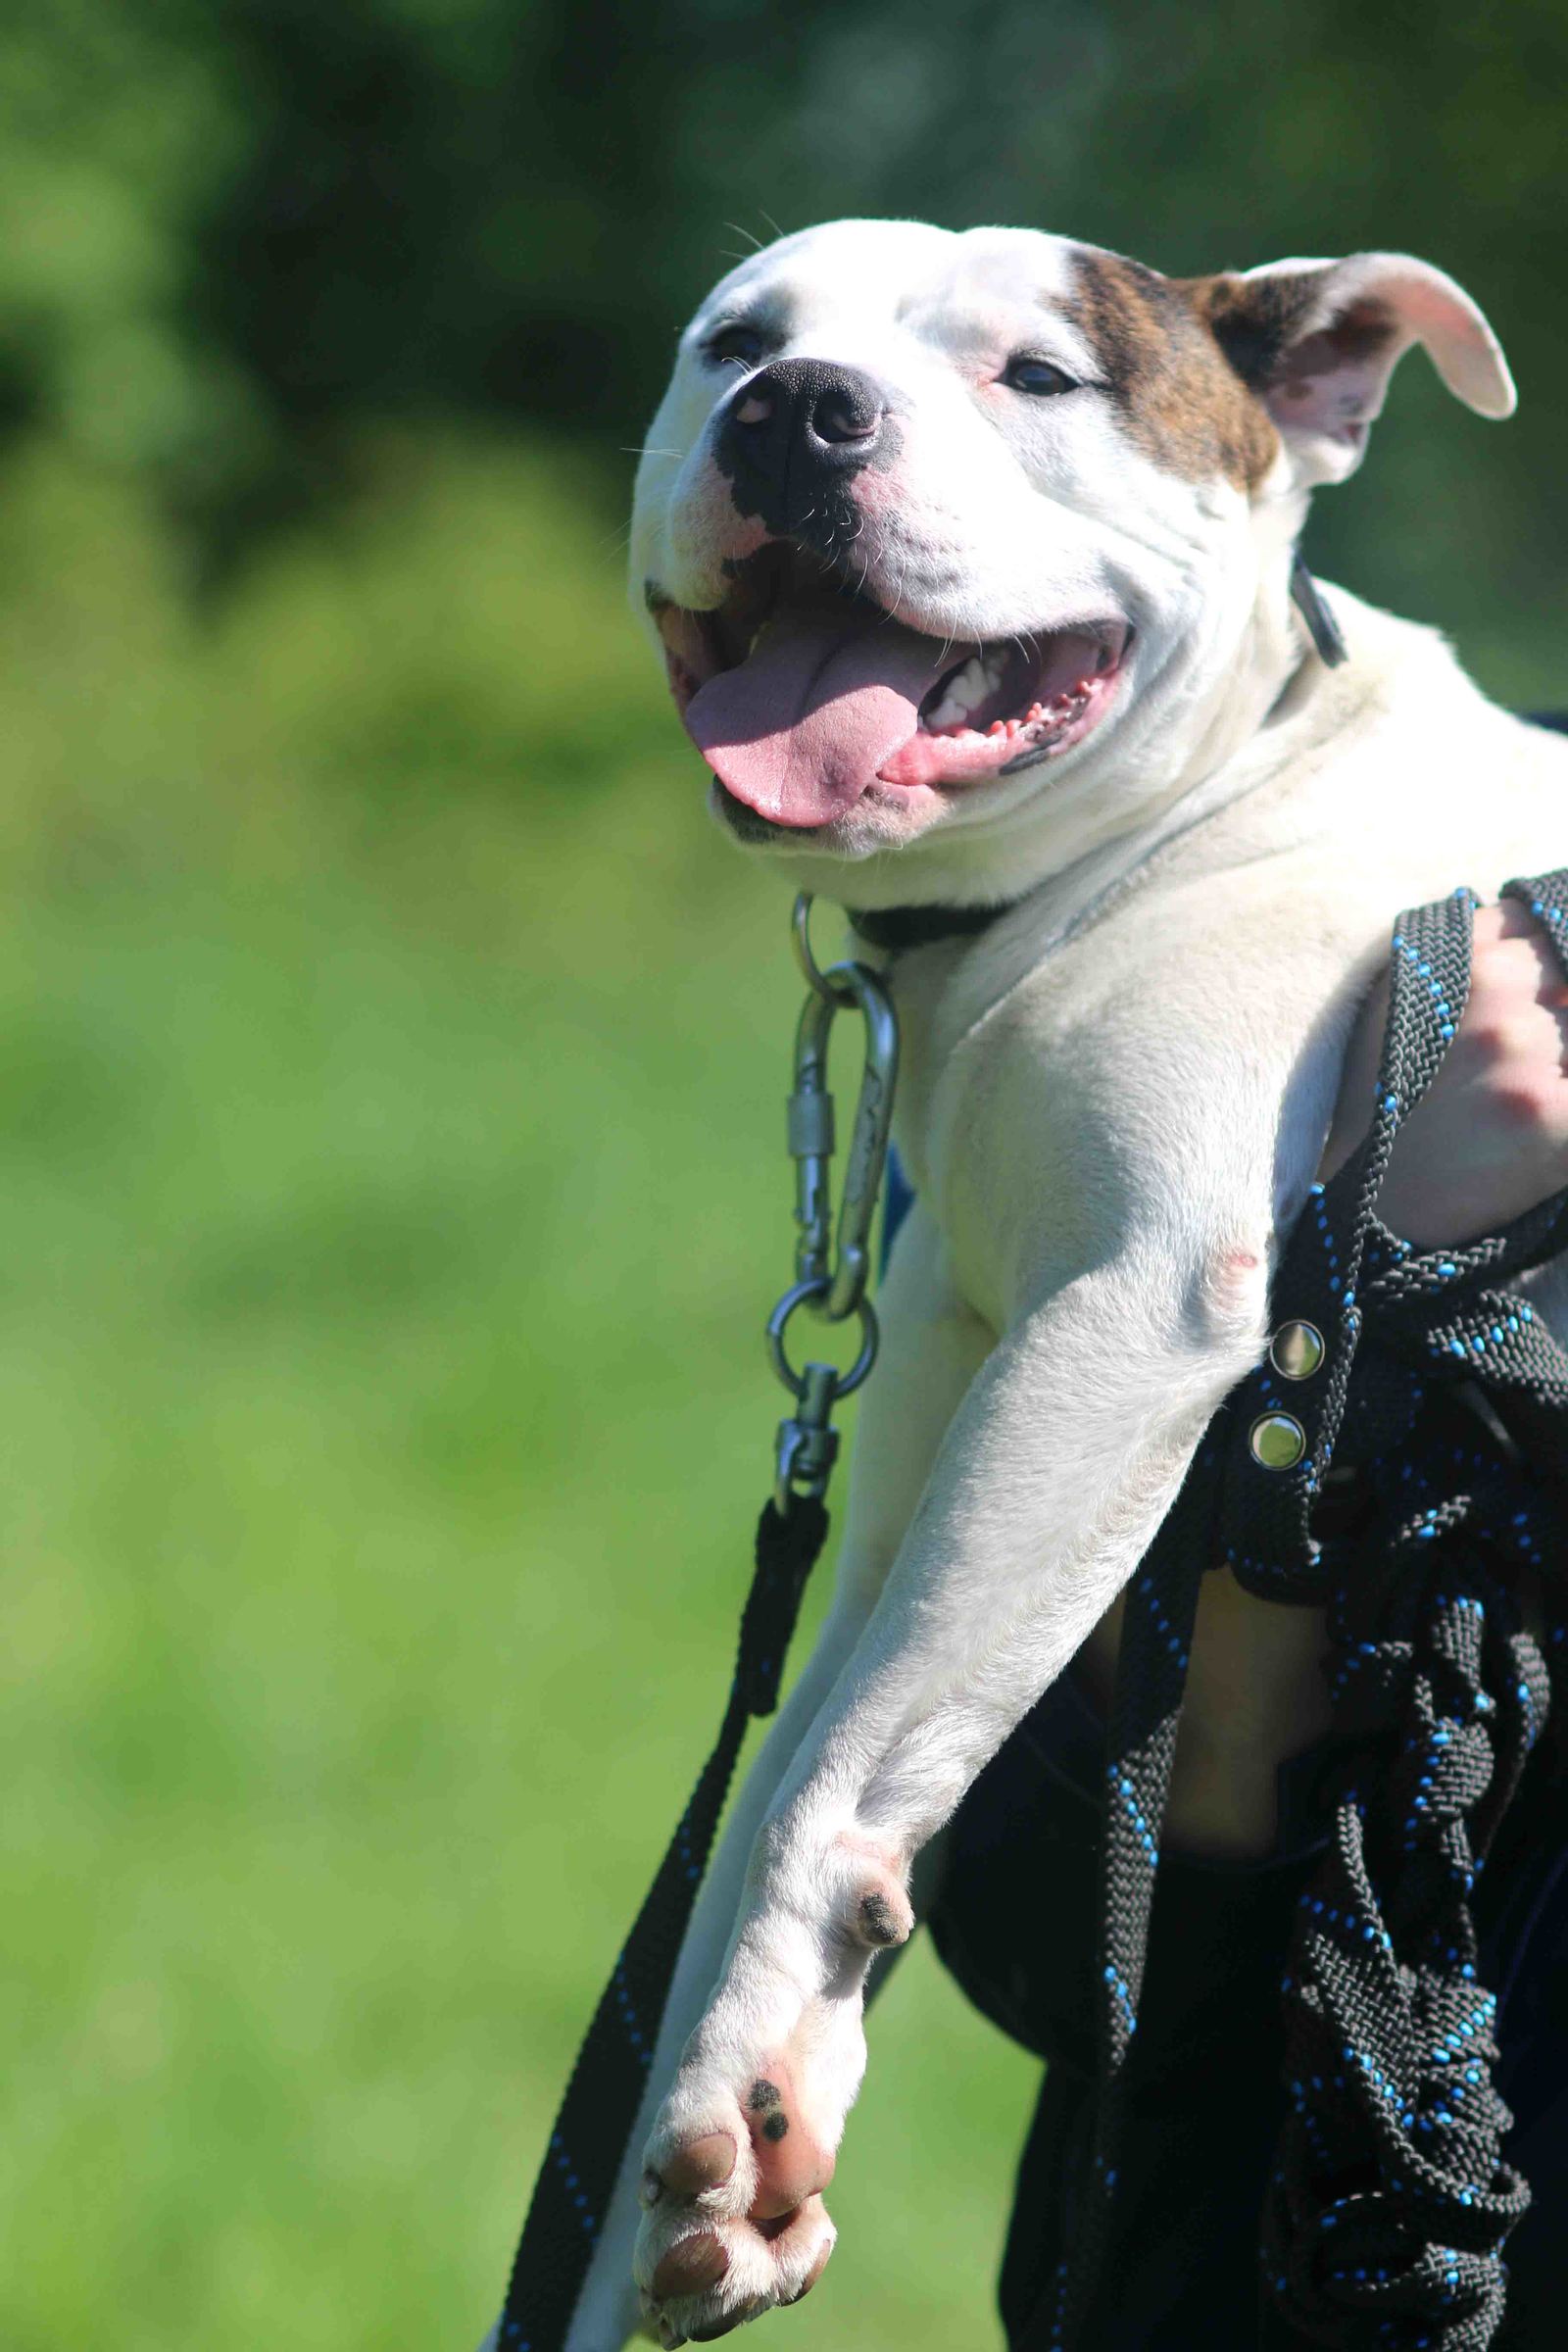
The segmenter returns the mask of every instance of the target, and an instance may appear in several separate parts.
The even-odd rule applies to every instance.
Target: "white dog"
[[[646,2114],[615,2192],[569,2339],[571,2352],[617,2352],[641,2316],[669,2343],[704,2339],[807,2290],[834,2237],[820,2194],[863,2069],[862,1989],[872,1949],[909,1933],[911,1864],[991,1755],[1109,1608],[1171,1503],[1203,1424],[1267,1345],[1270,1270],[1318,1164],[1354,1013],[1399,907],[1560,860],[1568,822],[1568,747],[1491,707],[1435,635],[1332,592],[1350,660],[1326,668],[1291,604],[1291,564],[1311,490],[1354,471],[1396,359],[1416,340],[1470,409],[1500,418],[1514,396],[1495,339],[1461,289],[1423,262],[1377,253],[1176,282],[1107,253],[1039,233],[850,220],[783,239],[725,277],[691,322],[638,481],[631,565],[722,822],[788,884],[858,908],[1001,906],[990,927],[899,956],[895,982],[906,1044],[897,1140],[919,1192],[882,1296],[886,1348],[862,1416],[837,1592],[823,1635],[767,1738],[702,1893],[663,2023]]]

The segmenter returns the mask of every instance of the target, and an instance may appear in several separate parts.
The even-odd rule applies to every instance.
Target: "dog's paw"
[[[757,2228],[732,2222],[701,2227],[687,2233],[664,2257],[655,2275],[662,2286],[642,2296],[651,2337],[667,2352],[681,2344],[712,2342],[767,2311],[800,2301],[815,2283],[831,2255],[836,2234],[819,2197],[812,2197],[777,2224]]]
[[[655,2133],[659,2157],[644,2176],[645,2218],[635,2264],[644,2316],[662,2347],[711,2341],[767,2310],[799,2301],[816,2283],[830,2256],[836,2236],[820,2195],[834,2170],[834,2151],[804,2118],[790,2065],[776,2057],[770,2074],[754,2077],[735,2129],[682,2134],[673,2121]]]
[[[816,2283],[831,2254],[835,2233],[822,2202],[846,2118],[864,2072],[862,2018],[864,1973],[875,1951],[905,1940],[913,1924],[909,1900],[896,1872],[858,1843],[841,1838],[810,1866],[792,1855],[787,1897],[763,1901],[747,1918],[708,2013],[692,2037],[644,2153],[643,2215],[634,2267],[644,2314],[663,2346],[710,2341],[764,2311],[798,2301]]]

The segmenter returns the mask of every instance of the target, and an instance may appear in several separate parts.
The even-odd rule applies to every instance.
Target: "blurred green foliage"
[[[625,478],[679,319],[736,243],[847,209],[1042,221],[1183,270],[1375,243],[1410,246],[1454,270],[1492,310],[1522,377],[1520,422],[1487,429],[1405,368],[1365,472],[1312,526],[1326,570],[1454,630],[1479,674],[1511,700],[1562,700],[1564,485],[1555,448],[1565,224],[1556,190],[1562,8],[1436,19],[1412,6],[981,7],[929,19],[809,0],[673,0],[654,11],[474,0],[56,0],[12,14],[0,38],[0,1385],[9,1443],[4,1743],[0,2334],[10,2352],[276,2337],[309,2352],[476,2338],[490,2314],[565,2059],[716,1710],[775,1403],[755,1328],[789,1260],[789,1182],[776,1129],[794,998],[777,897],[701,819],[701,779],[622,604],[618,544]],[[915,1956],[890,1992],[834,2202],[845,2239],[810,2328],[904,2352],[981,2340],[1029,2077]]]
[[[32,0],[0,38],[0,423],[57,428],[82,449],[149,475],[200,578],[239,562],[256,537],[343,487],[366,417],[482,416],[549,423],[611,455],[641,440],[675,327],[706,284],[754,239],[852,211],[1035,223],[1114,246],[1177,273],[1376,245],[1415,250],[1456,273],[1494,318],[1524,389],[1520,419],[1491,436],[1425,385],[1396,395],[1408,428],[1349,499],[1327,501],[1314,539],[1322,564],[1403,610],[1494,637],[1505,691],[1536,677],[1517,617],[1540,610],[1543,644],[1560,628],[1568,485],[1558,455],[1562,288],[1568,275],[1558,97],[1568,71],[1568,3],[1516,0],[1504,11],[1433,11],[1414,0],[1222,0],[1199,13],[1177,0],[1108,10],[1089,0],[993,1],[913,16],[891,0],[664,0],[650,9],[605,0]]]

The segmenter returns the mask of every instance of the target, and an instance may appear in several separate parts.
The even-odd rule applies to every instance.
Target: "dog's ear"
[[[1233,369],[1268,409],[1301,486],[1344,480],[1357,467],[1396,364],[1413,342],[1423,343],[1447,388],[1481,416],[1500,418],[1512,413],[1516,397],[1504,357],[1483,314],[1457,284],[1439,270],[1407,255],[1373,253],[1334,261],[1298,260],[1186,282],[1188,289]]]

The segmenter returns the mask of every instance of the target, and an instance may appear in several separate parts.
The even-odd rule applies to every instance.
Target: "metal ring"
[[[796,958],[803,975],[814,992],[836,1007],[857,1002],[856,991],[844,982],[834,984],[833,973],[850,972],[855,968],[852,964],[840,963],[830,967],[826,974],[817,964],[810,945],[808,923],[813,894],[804,892],[797,895],[792,915],[792,940]]]
[[[767,1320],[766,1335],[770,1362],[777,1378],[798,1399],[805,1395],[805,1380],[789,1363],[784,1348],[784,1333],[789,1320],[801,1305],[825,1296],[832,1285],[829,1277],[795,1284],[778,1301]],[[849,1370],[836,1377],[835,1400],[853,1394],[866,1379],[875,1361],[879,1340],[879,1325],[869,1298],[862,1296],[854,1308],[859,1319],[861,1338],[860,1350]]]

